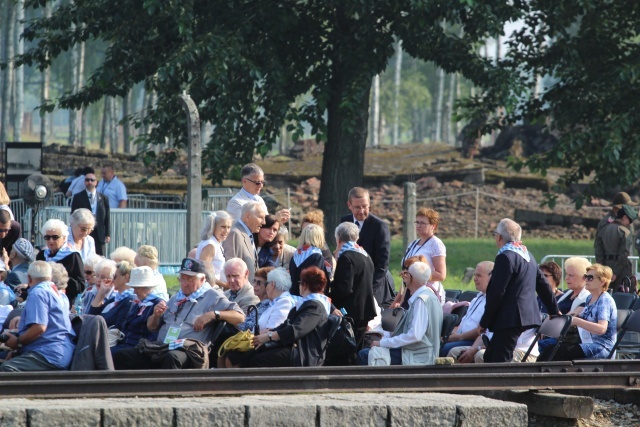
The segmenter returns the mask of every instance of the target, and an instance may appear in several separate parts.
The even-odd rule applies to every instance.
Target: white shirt
[[[517,341],[515,349],[525,352],[528,350],[535,337],[536,328],[532,328],[523,332],[519,337]],[[539,352],[537,344],[531,351],[531,355],[538,358]],[[491,339],[493,333],[489,331],[485,331],[486,336]]]
[[[169,299],[166,282],[162,274],[158,270],[154,270],[154,279],[158,284],[152,289],[151,294],[156,295],[163,299],[164,301],[168,301]]]
[[[481,293],[472,300],[467,311],[465,315],[462,319],[458,327],[457,333],[461,334],[477,328],[482,317],[484,313],[486,301],[486,295]]]
[[[247,202],[251,201],[255,201],[259,202],[262,206],[265,212],[268,212],[266,205],[264,201],[261,196],[252,194],[241,188],[233,197],[233,198],[229,200],[226,210],[231,216],[236,221],[241,219],[242,208]]]
[[[413,241],[408,247],[405,255],[402,260],[403,264],[405,259],[414,256],[423,255],[427,260],[427,262],[432,272],[434,270],[432,258],[440,256],[446,257],[446,248],[444,244],[437,236],[434,235],[421,245],[418,244],[420,239]],[[437,290],[440,297],[440,305],[443,306],[446,300],[446,292],[440,281],[430,281],[429,283]]]
[[[287,318],[290,311],[295,305],[293,298],[289,292],[285,292],[275,299],[272,304],[263,314],[259,316],[259,320],[258,322],[260,329],[272,329],[283,323]]]
[[[426,292],[429,298],[437,298],[434,293],[423,284],[410,298],[408,302],[413,312],[413,316],[412,323],[408,331],[393,337],[386,337],[381,339],[380,346],[390,348],[398,348],[418,342],[423,338],[427,330],[429,318],[426,305],[417,297]]]
[[[85,175],[82,174],[73,180],[69,187],[67,191],[71,192],[72,196],[86,189],[84,182]]]
[[[222,246],[218,241],[215,236],[211,236],[208,240],[202,240],[198,245],[196,251],[196,259],[200,260],[201,254],[204,248],[210,245],[214,247],[214,255],[211,263],[214,269],[214,275],[216,279],[226,282],[226,277],[224,280],[221,278],[224,267],[225,260],[224,256],[224,252]]]

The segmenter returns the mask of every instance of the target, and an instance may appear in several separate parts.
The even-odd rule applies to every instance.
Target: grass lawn
[[[497,253],[494,239],[445,239],[444,243],[447,250],[447,278],[444,283],[445,287],[449,289],[475,290],[473,283],[463,284],[462,280],[466,267],[474,268],[478,262],[488,260],[493,261]],[[538,262],[546,255],[594,255],[593,242],[588,240],[529,239],[524,242],[528,249],[535,257]],[[399,276],[400,262],[404,253],[401,239],[393,239],[392,243],[390,269],[394,276],[397,286],[400,282]]]
[[[494,261],[497,251],[494,239],[446,239],[445,244],[447,251],[447,278],[444,283],[445,287],[449,289],[476,290],[472,282],[465,284],[461,283],[466,267],[474,268],[478,262],[488,260]],[[533,254],[538,262],[546,255],[593,255],[593,242],[589,240],[530,239],[525,241],[525,245]],[[391,245],[391,259],[389,267],[393,275],[398,289],[401,282],[399,277],[400,267],[400,262],[404,253],[402,245],[402,239],[393,239]],[[172,295],[180,288],[176,275],[164,275],[168,290]]]

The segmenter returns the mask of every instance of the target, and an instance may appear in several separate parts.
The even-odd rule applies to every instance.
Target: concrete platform
[[[363,393],[327,394],[312,394],[282,395],[252,395],[229,397],[157,398],[53,399],[49,400],[7,399],[0,401],[0,425],[4,427],[13,426],[37,427],[42,426],[151,426],[184,427],[213,426],[318,426],[478,426],[507,427],[528,426],[527,405],[485,398],[481,396],[432,393]]]

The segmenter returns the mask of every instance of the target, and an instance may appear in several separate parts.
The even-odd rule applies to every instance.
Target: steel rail
[[[258,393],[283,393],[333,391],[438,391],[580,389],[640,388],[640,361],[589,361],[525,364],[500,364],[412,367],[342,367],[200,370],[168,371],[164,370],[144,371],[119,371],[4,373],[0,375],[0,396],[10,397],[97,397],[183,395],[220,395]]]

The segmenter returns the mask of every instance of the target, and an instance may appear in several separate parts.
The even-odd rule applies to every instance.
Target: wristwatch
[[[268,335],[267,333],[269,340],[270,341],[272,341],[272,337],[273,333],[272,331],[268,331]]]
[[[23,345],[20,341],[20,337],[18,336],[16,337],[17,341],[17,348],[22,348],[23,346]]]
[[[480,351],[484,348],[480,345],[478,346],[477,347],[477,351]]]
[[[221,317],[220,314],[220,312],[216,310],[215,312],[214,310],[215,318],[218,322],[219,321]]]

